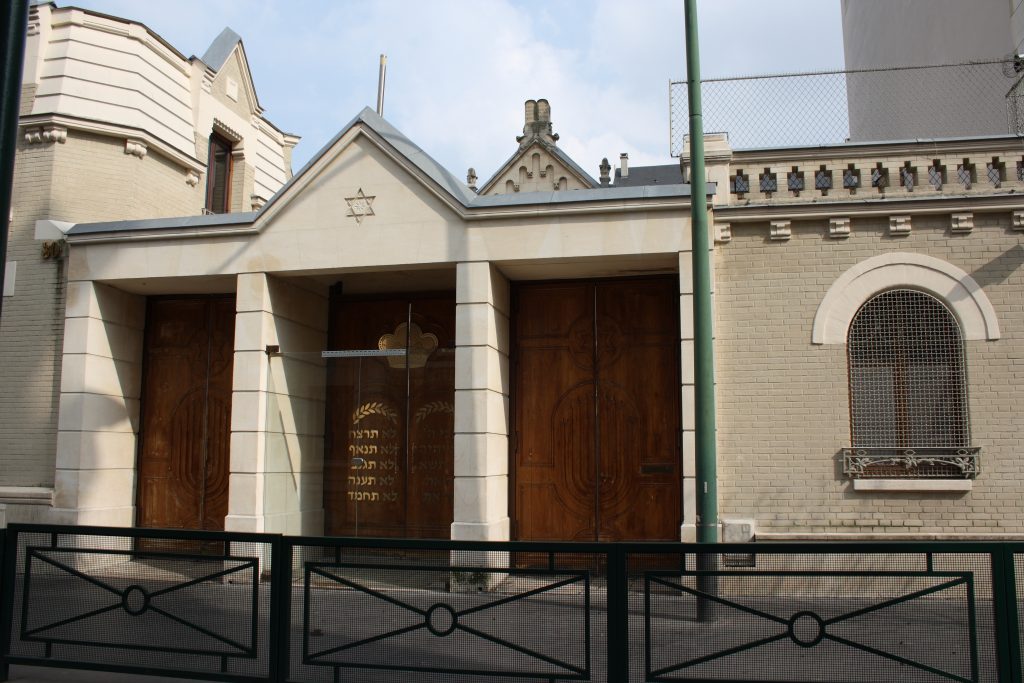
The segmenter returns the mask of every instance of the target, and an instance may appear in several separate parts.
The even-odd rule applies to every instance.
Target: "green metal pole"
[[[694,319],[696,486],[698,506],[697,542],[714,543],[718,540],[717,474],[713,345],[710,258],[708,229],[705,166],[700,81],[699,51],[696,0],[685,0],[685,17],[687,80],[689,111],[693,303]]]
[[[28,11],[28,0],[7,0],[0,12],[0,67],[0,90],[2,97],[0,104],[0,289],[4,280],[5,272],[9,222],[20,98],[20,92],[26,35]],[[2,296],[0,296],[0,314],[2,314]]]

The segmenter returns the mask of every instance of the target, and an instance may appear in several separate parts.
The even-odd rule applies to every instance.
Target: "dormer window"
[[[205,208],[205,212],[211,214],[221,214],[230,212],[230,190],[232,166],[232,143],[224,137],[216,133],[211,133],[209,151],[207,189]]]

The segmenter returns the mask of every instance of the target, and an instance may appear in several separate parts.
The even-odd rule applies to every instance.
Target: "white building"
[[[21,108],[0,347],[4,391],[0,397],[1,502],[19,506],[18,519],[33,519],[51,504],[55,481],[65,467],[55,455],[68,444],[57,444],[58,410],[67,285],[65,233],[74,221],[146,218],[256,209],[291,177],[290,156],[298,137],[280,131],[265,117],[255,91],[240,38],[227,28],[201,58],[186,57],[142,24],[81,9],[38,2],[31,7],[21,98]]]
[[[1024,74],[1019,59],[1016,71],[1012,59],[1024,49],[1024,7],[1009,0],[901,0],[894,2],[842,0],[843,39],[846,69],[854,71],[911,67],[896,71],[871,71],[847,75],[851,140],[856,142],[941,137],[980,136],[1020,131],[1008,122],[1007,95]],[[966,67],[952,66],[972,62],[988,64]],[[1014,102],[1024,113],[1024,102]]]

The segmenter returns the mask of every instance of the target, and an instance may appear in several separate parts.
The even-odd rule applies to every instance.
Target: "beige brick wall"
[[[792,223],[792,239],[776,243],[768,239],[768,224],[732,225],[733,241],[719,246],[716,262],[716,343],[720,517],[755,520],[757,532],[978,533],[1024,533],[1024,466],[1018,412],[1024,398],[1024,250],[1007,214],[976,214],[972,234],[951,235],[948,215],[914,216],[911,235],[889,238],[887,218],[854,219],[849,239],[829,239],[827,220]],[[844,271],[866,258],[892,251],[917,252],[944,260],[968,272],[983,288],[998,315],[1002,336],[998,341],[968,341],[966,345],[972,442],[982,448],[982,472],[968,493],[882,493],[855,491],[842,473],[840,448],[850,445],[846,345],[812,345],[811,332],[815,311],[830,286]]]
[[[50,204],[49,189],[53,172],[52,146],[28,145],[22,140],[18,144],[12,197],[13,219],[10,226],[7,261],[17,263],[14,296],[4,297],[0,331],[0,375],[4,389],[0,394],[0,457],[4,461],[0,481],[4,485],[31,486],[49,486],[53,484],[56,435],[56,403],[59,386],[60,353],[62,348],[64,292],[62,263],[42,260],[40,243],[34,240],[35,219],[47,215]]]
[[[41,241],[35,240],[35,221],[42,219],[82,222],[197,214],[202,204],[202,187],[191,188],[185,181],[185,170],[158,155],[150,154],[141,159],[124,153],[124,139],[69,131],[65,142],[28,144],[21,138],[17,150],[13,196],[13,214],[7,260],[18,262],[14,296],[4,297],[0,336],[0,373],[5,391],[0,392],[0,456],[4,464],[0,477],[0,486],[53,486],[54,476],[61,352],[63,346],[66,287],[65,261],[42,260]]]

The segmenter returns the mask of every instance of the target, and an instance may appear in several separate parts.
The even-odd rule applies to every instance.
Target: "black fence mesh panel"
[[[603,683],[682,681],[900,682],[954,681],[984,683],[1016,680],[1022,639],[1012,616],[1024,622],[1023,582],[1024,552],[1019,544],[974,543],[774,544],[476,544],[387,539],[293,538],[258,535],[26,526],[7,532],[17,541],[5,569],[4,600],[10,615],[10,662],[242,681],[345,682],[593,681]]]
[[[725,554],[688,555],[685,570],[651,570],[630,574],[631,680],[644,681],[896,681],[998,681],[990,554],[866,553],[774,553],[770,550],[745,557]]]
[[[406,548],[375,549],[325,545],[295,545],[291,599],[291,681],[504,681],[605,680],[607,623],[602,580],[594,574],[603,565],[601,556],[583,554],[429,550]]]
[[[242,680],[269,676],[268,614],[270,598],[269,567],[266,561],[271,555],[270,542],[234,541],[207,536],[175,539],[146,536],[145,530],[126,530],[125,535],[19,532],[14,585],[10,654],[24,662],[63,663],[91,666],[144,668],[156,673],[229,675]]]

